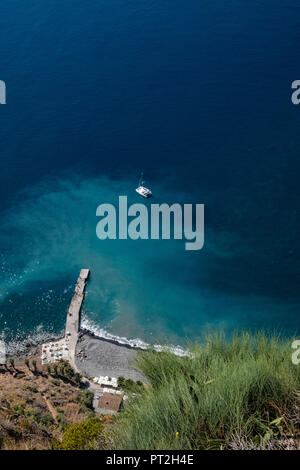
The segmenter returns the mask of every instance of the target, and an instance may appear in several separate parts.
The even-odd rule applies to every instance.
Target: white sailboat
[[[142,174],[139,182],[139,186],[136,188],[136,192],[140,195],[145,198],[150,198],[152,195],[152,191],[144,186],[145,182],[143,180],[143,172]]]

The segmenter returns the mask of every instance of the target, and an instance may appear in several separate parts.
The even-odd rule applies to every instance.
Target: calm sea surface
[[[295,0],[252,1],[184,0],[59,0],[31,1],[11,0],[0,4],[0,78],[7,84],[7,106],[0,106],[0,329],[8,340],[20,341],[28,335],[41,335],[61,331],[80,267],[89,267],[92,272],[84,309],[83,324],[103,334],[102,329],[113,334],[153,341],[181,342],[220,327],[229,332],[237,328],[277,330],[289,335],[299,331],[300,281],[299,217],[300,195],[300,108],[291,103],[291,82],[300,78],[299,64],[300,4]],[[142,169],[154,195],[153,202],[205,203],[205,246],[200,252],[187,252],[180,241],[101,241],[96,238],[96,207],[103,202],[115,202],[120,194],[128,195],[129,203],[141,202],[134,191]]]

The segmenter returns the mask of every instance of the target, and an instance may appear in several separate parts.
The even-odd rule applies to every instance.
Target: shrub
[[[40,415],[35,409],[31,408],[24,411],[26,412],[24,413],[27,418],[34,422],[39,423],[40,417]]]
[[[40,417],[39,422],[42,426],[48,427],[54,423],[54,421],[51,415],[47,414],[44,414]]]
[[[21,426],[23,430],[28,430],[30,427],[29,421],[25,418],[20,421],[20,426]]]
[[[83,422],[69,426],[64,433],[61,443],[56,442],[55,447],[62,450],[82,450],[90,448],[94,442],[100,437],[103,430],[103,424],[97,418],[93,418]]]
[[[126,381],[126,380],[123,376],[119,376],[121,377],[118,377],[117,384],[118,382],[118,387],[121,388],[123,387]]]
[[[38,393],[38,389],[34,386],[24,385],[23,388],[24,390],[29,391],[33,393]]]
[[[78,395],[78,401],[80,404],[83,410],[83,411],[87,411],[87,409],[93,410],[93,403],[94,393],[89,390],[82,390]]]
[[[75,381],[78,386],[82,385],[81,384],[82,376],[80,373],[75,373],[74,378]]]
[[[14,412],[18,415],[24,415],[25,409],[25,403],[21,402],[16,404],[12,407]]]
[[[124,381],[120,387],[121,388],[128,393],[136,394],[140,394],[142,391],[141,386],[143,386],[143,383],[140,381],[135,382],[134,380],[130,379],[124,379]]]
[[[68,423],[63,413],[64,412],[58,412],[56,419],[59,424],[61,430],[64,430],[68,424]]]

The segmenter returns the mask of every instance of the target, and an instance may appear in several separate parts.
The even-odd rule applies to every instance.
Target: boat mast
[[[142,170],[141,176],[139,182],[139,186],[143,186],[145,182],[144,183],[143,176],[143,172]]]

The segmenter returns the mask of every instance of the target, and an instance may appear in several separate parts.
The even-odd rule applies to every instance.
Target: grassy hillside
[[[118,416],[113,418],[96,416],[92,409],[92,395],[90,391],[83,389],[75,374],[61,362],[48,368],[40,364],[39,358],[19,358],[0,369],[0,449],[151,449],[155,450],[168,449],[297,449],[300,442],[292,436],[300,433],[300,366],[292,363],[292,340],[282,340],[276,337],[268,338],[262,334],[253,336],[244,333],[227,342],[222,335],[207,338],[204,343],[190,345],[190,356],[179,357],[167,352],[159,353],[152,351],[138,353],[137,366],[148,381],[148,387],[123,381],[122,386],[129,398]]]
[[[291,360],[291,342],[274,337],[268,339],[262,333],[254,337],[246,333],[234,337],[227,343],[222,335],[208,338],[204,344],[195,344],[190,347],[191,357],[178,357],[166,352],[162,353],[150,352],[139,354],[138,367],[148,379],[151,385],[139,397],[135,397],[120,416],[117,431],[115,435],[115,447],[125,449],[190,449],[296,448],[299,442],[289,436],[300,432],[300,366],[294,365]]]

